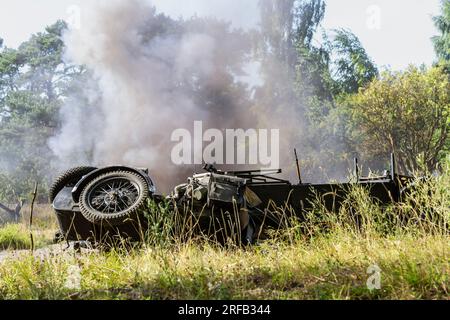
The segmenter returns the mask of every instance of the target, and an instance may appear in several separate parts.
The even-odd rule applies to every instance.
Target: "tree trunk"
[[[12,221],[17,222],[18,222],[21,216],[21,211],[23,204],[24,203],[20,202],[16,205],[15,209],[11,209],[1,203],[0,204],[0,209],[1,209],[8,213]]]

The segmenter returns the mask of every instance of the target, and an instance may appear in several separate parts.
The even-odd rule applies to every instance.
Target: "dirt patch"
[[[62,244],[57,244],[45,247],[45,248],[36,249],[33,253],[34,257],[44,260],[52,257],[57,255],[68,254],[74,254],[78,252],[89,252],[96,251],[93,249],[75,249],[73,244],[67,245],[67,243],[60,243]],[[0,263],[4,262],[5,260],[18,259],[24,256],[32,254],[30,250],[8,250],[6,251],[0,251]]]

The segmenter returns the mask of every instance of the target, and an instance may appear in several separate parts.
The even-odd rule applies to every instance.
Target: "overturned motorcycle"
[[[378,177],[359,177],[357,161],[355,161],[356,183],[332,184],[308,184],[302,183],[299,169],[299,184],[294,184],[276,177],[282,170],[222,172],[211,165],[204,166],[205,172],[188,178],[187,182],[175,187],[171,195],[164,197],[156,194],[156,188],[146,169],[118,166],[101,168],[87,167],[77,167],[63,173],[54,183],[50,191],[50,197],[60,228],[59,238],[69,241],[85,241],[96,242],[109,241],[115,238],[126,239],[132,241],[143,241],[148,224],[149,202],[170,204],[171,208],[170,212],[193,215],[197,220],[196,226],[202,233],[212,235],[223,241],[232,233],[239,234],[238,240],[246,245],[252,243],[263,228],[278,228],[283,217],[272,215],[270,207],[287,207],[301,219],[308,211],[312,210],[312,200],[319,196],[328,210],[337,212],[349,191],[355,184],[366,187],[372,199],[382,204],[386,204],[400,201],[403,194],[407,189],[413,178],[397,174],[395,170],[395,159],[392,155],[390,170]]]

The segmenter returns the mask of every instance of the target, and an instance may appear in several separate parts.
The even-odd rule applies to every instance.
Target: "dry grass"
[[[9,222],[0,224],[0,250],[22,250],[31,248],[30,229],[29,224],[30,208],[28,205],[23,211],[19,223],[15,223]],[[35,206],[32,230],[36,248],[43,247],[51,243],[56,230],[58,229],[56,221],[49,205],[40,205]]]
[[[406,237],[389,239],[361,239],[343,235],[339,238],[320,238],[309,244],[301,242],[294,244],[273,243],[269,242],[246,250],[230,250],[207,245],[203,246],[187,244],[167,249],[144,248],[127,254],[116,252],[77,255],[65,254],[42,259],[29,256],[0,263],[0,298],[5,299],[156,299],[449,299],[449,256],[448,237],[435,236],[419,239]],[[371,290],[367,289],[367,268],[376,264],[381,268],[381,290]],[[80,287],[67,287],[67,282],[74,265],[80,272]]]
[[[68,251],[61,254],[38,257],[27,254],[0,262],[0,299],[449,299],[450,275],[450,239],[448,226],[450,221],[450,170],[444,174],[419,185],[404,204],[383,208],[370,201],[365,190],[356,188],[349,195],[348,201],[336,215],[326,211],[317,198],[315,209],[306,220],[284,219],[284,230],[272,231],[271,238],[249,248],[222,247],[209,242],[190,239],[173,231],[178,228],[172,213],[163,208],[150,208],[157,211],[147,237],[147,243],[132,250],[117,249],[109,252],[94,252],[79,254]],[[380,268],[381,289],[371,290],[367,286],[368,268],[375,265]],[[360,224],[356,225],[349,212],[360,215]],[[43,217],[42,231],[48,222],[53,229],[55,223]],[[287,215],[280,207],[279,214]]]

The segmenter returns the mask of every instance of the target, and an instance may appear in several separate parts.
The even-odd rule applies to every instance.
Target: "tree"
[[[447,70],[450,70],[450,3],[448,0],[444,0],[442,3],[442,15],[433,18],[435,25],[440,32],[440,35],[433,37],[432,40],[434,44],[436,53],[438,57],[443,63],[447,64]]]
[[[265,127],[280,126],[286,119],[287,114],[291,119],[295,119],[297,128],[306,128],[308,121],[306,115],[307,105],[315,84],[311,84],[310,78],[321,72],[311,73],[315,66],[308,68],[317,58],[315,49],[312,45],[313,36],[324,15],[325,7],[324,1],[320,0],[260,0],[261,16],[261,29],[258,33],[257,50],[261,64],[261,75],[264,80],[264,84],[256,90],[254,102],[261,114],[268,113],[274,115],[263,124]],[[300,131],[296,130],[299,140],[306,138]]]
[[[261,14],[261,30],[259,34],[259,51],[261,62],[261,72],[266,84],[257,90],[256,105],[265,105],[265,110],[269,110],[276,106],[280,109],[287,109],[297,112],[302,116],[306,113],[309,98],[322,89],[315,90],[322,85],[323,73],[326,69],[326,58],[322,49],[312,46],[312,41],[317,28],[324,17],[325,9],[325,2],[321,0],[260,0]],[[306,121],[305,117],[297,116],[298,121]]]
[[[63,44],[61,37],[63,31],[66,27],[64,22],[60,21],[47,28],[45,32],[34,35],[17,49],[4,48],[0,53],[0,197],[5,201],[14,201],[18,198],[25,198],[37,181],[41,184],[40,195],[44,197],[46,184],[51,169],[49,165],[51,153],[47,144],[47,140],[53,133],[58,124],[58,111],[62,103],[62,96],[76,74],[75,69],[64,64],[62,60]]]
[[[316,84],[321,82],[322,65],[318,68],[316,62],[318,52],[312,44],[314,35],[324,15],[325,9],[325,4],[323,0],[260,0],[261,16],[261,29],[258,33],[257,50],[261,64],[261,75],[265,84],[255,89],[254,104],[259,115],[268,115],[267,117],[260,116],[261,126],[267,128],[282,128],[283,142],[281,148],[283,153],[291,152],[292,147],[301,145],[304,152],[308,153],[307,147],[309,138],[309,132],[308,105],[310,97],[314,94]],[[315,83],[311,81],[314,77]]]
[[[428,70],[411,66],[406,72],[384,72],[380,79],[375,79],[367,88],[352,96],[347,101],[347,106],[353,131],[353,137],[359,151],[368,157],[374,159],[385,157],[392,152],[397,155],[401,169],[405,172],[413,172],[419,170],[425,170],[434,171],[446,150],[446,145],[450,137],[450,85],[448,77],[442,67],[434,67]]]
[[[378,69],[368,55],[358,38],[353,33],[348,30],[342,29],[334,30],[335,36],[333,40],[329,45],[333,56],[332,67],[333,78],[335,81],[335,94],[345,94],[358,92],[359,88],[364,87],[379,75]]]
[[[280,69],[282,73],[286,74],[286,78],[293,80],[296,76],[296,72],[303,57],[300,52],[309,51],[312,47],[311,43],[316,30],[324,16],[325,10],[325,4],[323,0],[260,0],[261,16],[261,26],[259,46],[259,51],[261,55],[263,64],[263,73],[267,74],[267,79],[271,79],[273,73]],[[280,77],[274,77],[278,80]]]
[[[318,0],[311,1],[302,1],[296,4],[294,8],[294,19],[295,25],[293,33],[294,35],[294,46],[296,51],[295,72],[295,84],[297,95],[304,104],[308,106],[315,103],[311,102],[316,98],[325,103],[332,101],[331,91],[329,89],[330,80],[329,73],[329,52],[324,46],[315,46],[311,43],[319,25],[322,21],[324,17],[326,7],[324,1]]]

